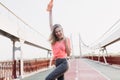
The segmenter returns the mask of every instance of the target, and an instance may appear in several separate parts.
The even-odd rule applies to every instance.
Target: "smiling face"
[[[61,27],[57,27],[55,30],[55,35],[59,41],[60,40],[63,39],[64,35],[63,33],[63,29]]]

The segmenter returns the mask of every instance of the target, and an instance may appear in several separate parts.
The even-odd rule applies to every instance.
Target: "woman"
[[[70,42],[69,38],[67,38],[64,36],[63,29],[60,24],[55,24],[54,26],[53,24],[53,29],[52,33],[50,37],[50,41],[52,46],[53,52],[53,59],[55,60],[55,64],[56,68],[46,77],[46,80],[56,80],[54,79],[60,80],[64,80],[64,74],[68,69],[68,63],[66,58],[69,56],[70,56],[71,51]]]

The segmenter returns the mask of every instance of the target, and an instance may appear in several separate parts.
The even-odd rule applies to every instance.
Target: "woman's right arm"
[[[69,38],[65,38],[64,41],[65,41],[65,45],[67,56],[70,56],[71,50],[70,42]]]

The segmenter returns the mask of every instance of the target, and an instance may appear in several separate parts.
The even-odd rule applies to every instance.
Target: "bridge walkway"
[[[65,74],[65,80],[120,80],[120,75],[119,77],[120,72],[120,68],[118,67],[114,67],[110,65],[106,64],[107,65],[98,62],[87,59],[82,58],[80,59],[70,59],[69,62],[69,67],[70,65],[69,69]],[[52,69],[45,70],[41,72],[35,74],[24,78],[21,80],[45,80],[45,77],[55,68],[50,68]]]

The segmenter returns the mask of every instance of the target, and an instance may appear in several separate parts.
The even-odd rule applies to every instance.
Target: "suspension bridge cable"
[[[79,41],[84,47],[89,48],[89,46],[85,44],[80,35],[79,33]]]
[[[118,28],[114,26],[117,25],[120,21],[120,19],[118,19],[106,32],[100,37],[95,41],[94,42],[94,43],[98,41],[100,41],[100,39],[102,39],[107,33],[111,31],[114,27],[116,28]],[[92,42],[91,44],[93,44]]]
[[[28,26],[26,27],[28,27],[32,30],[36,32],[46,39],[47,39],[47,38],[35,29],[30,25],[24,21],[24,20],[19,17],[13,12],[2,3],[0,1],[0,5],[1,5],[13,15],[19,20],[22,22],[26,25]]]

